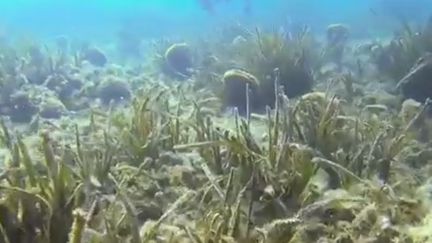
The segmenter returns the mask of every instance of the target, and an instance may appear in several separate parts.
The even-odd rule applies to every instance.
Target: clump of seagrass
[[[405,99],[413,99],[419,102],[425,102],[428,98],[431,99],[432,97],[432,83],[429,78],[432,74],[432,53],[425,53],[422,57],[418,59],[409,72],[406,76],[401,79],[397,85],[397,88],[400,88]]]
[[[346,102],[327,92],[315,92],[297,93],[298,99],[290,100],[285,86],[286,66],[273,65],[289,63],[288,67],[303,68],[277,51],[288,50],[278,38],[260,38],[263,43],[258,63],[265,65],[264,71],[255,73],[256,69],[246,69],[258,79],[270,84],[274,109],[267,108],[265,115],[251,115],[243,118],[236,113],[230,118],[217,116],[219,101],[208,92],[184,85],[143,84],[143,92],[138,92],[130,107],[118,110],[112,107],[105,113],[94,109],[90,115],[90,123],[76,125],[73,134],[68,126],[59,137],[56,132],[42,133],[41,142],[29,145],[34,140],[7,130],[6,123],[1,123],[0,143],[6,152],[4,171],[1,175],[0,228],[4,242],[148,242],[156,241],[191,242],[357,242],[365,239],[375,242],[422,242],[429,236],[425,231],[429,225],[430,198],[426,192],[430,190],[427,146],[415,139],[420,127],[427,123],[427,117],[423,116],[430,103],[406,103],[400,117],[383,109],[378,114],[377,107],[358,107],[352,102]],[[243,82],[240,89],[247,90]],[[353,89],[347,88],[348,96]],[[34,58],[39,56],[35,49]],[[268,73],[273,79],[267,80]]]
[[[392,79],[392,80],[396,82],[400,80],[409,73],[411,68],[419,58],[428,52],[432,52],[432,42],[430,41],[432,34],[430,20],[429,22],[417,29],[416,29],[406,22],[402,22],[397,35],[388,43],[377,42],[371,45],[370,50],[372,60],[378,68],[381,74]]]
[[[283,88],[284,93],[290,98],[301,96],[303,94],[311,91],[314,83],[314,79],[312,73],[312,69],[318,61],[314,58],[315,54],[311,44],[311,36],[306,28],[302,33],[288,40],[280,33],[264,33],[257,30],[256,34],[253,39],[248,39],[243,48],[239,49],[238,61],[243,67],[257,77],[260,82],[259,92],[261,102],[263,106],[267,105],[273,107],[276,98],[274,81],[277,77],[279,83]],[[273,70],[279,70],[277,75]]]
[[[41,151],[43,156],[40,160],[34,158],[20,136],[16,137],[16,142],[8,142],[12,145],[10,153],[16,152],[18,156],[13,160],[6,161],[6,171],[11,171],[19,169],[27,176],[22,178],[19,174],[9,172],[6,176],[8,182],[2,182],[2,187],[5,193],[3,196],[4,205],[12,212],[16,214],[21,211],[26,213],[16,223],[22,227],[26,227],[26,231],[19,236],[21,241],[28,242],[35,242],[37,240],[41,242],[66,242],[72,221],[72,209],[77,201],[72,195],[77,192],[78,185],[74,178],[73,173],[67,167],[67,162],[60,160],[53,150],[51,138],[46,133],[42,135]],[[4,134],[10,134],[4,128]]]
[[[163,124],[164,120],[162,112],[166,111],[169,107],[162,105],[164,96],[168,93],[164,90],[150,89],[144,94],[142,99],[135,99],[132,103],[132,107],[131,116],[127,116],[128,121],[113,124],[119,127],[122,132],[123,144],[125,151],[129,151],[128,153],[133,164],[138,164],[143,162],[146,157],[154,159],[158,158],[163,149],[168,147],[168,143],[165,143],[169,135],[166,133],[169,132]],[[172,119],[167,117],[168,125],[172,123],[178,124],[178,120],[170,120]],[[154,94],[150,92],[156,92]]]

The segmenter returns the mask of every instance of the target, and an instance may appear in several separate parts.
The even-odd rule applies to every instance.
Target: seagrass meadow
[[[431,139],[432,55],[432,20],[418,30],[408,24],[401,25],[399,33],[388,40],[355,40],[350,37],[350,28],[342,24],[329,25],[324,38],[318,38],[305,26],[295,33],[249,28],[238,25],[227,26],[211,38],[151,41],[151,61],[141,62],[116,64],[103,46],[78,45],[66,37],[59,37],[53,44],[31,39],[0,44],[1,173],[0,178],[0,243],[112,243],[137,242],[247,243],[251,242],[278,243],[334,242],[341,243],[432,242],[432,154]],[[137,41],[122,42],[122,48],[135,50]]]

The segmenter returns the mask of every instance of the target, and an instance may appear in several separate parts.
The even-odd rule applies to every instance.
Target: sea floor
[[[431,181],[432,165],[430,101],[423,98],[431,96],[430,67],[427,51],[432,47],[427,31],[420,37],[409,32],[384,40],[350,40],[348,29],[341,25],[331,25],[327,30],[328,38],[317,38],[306,29],[295,35],[232,27],[215,39],[176,41],[153,41],[154,47],[144,62],[123,63],[96,45],[73,48],[67,37],[58,38],[56,44],[47,46],[37,41],[3,43],[0,47],[0,111],[2,118],[0,159],[2,166],[0,189],[0,242],[275,242],[432,242],[431,225]],[[135,42],[120,44],[133,50]]]

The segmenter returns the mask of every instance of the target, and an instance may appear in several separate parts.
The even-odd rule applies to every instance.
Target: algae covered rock
[[[83,85],[83,83],[78,74],[73,74],[66,76],[54,74],[55,75],[50,75],[45,82],[44,85],[51,90],[55,91],[59,98],[63,100],[71,97],[81,89]]]
[[[43,102],[41,103],[40,107],[40,111],[39,113],[42,118],[55,119],[57,119],[61,117],[66,110],[66,109],[62,102],[57,99],[52,97],[47,99]]]
[[[334,45],[345,44],[349,37],[349,29],[346,25],[340,24],[332,24],[328,26],[326,32],[327,41],[329,45]]]
[[[399,110],[402,102],[401,98],[398,96],[396,96],[386,92],[381,92],[377,93],[370,93],[365,95],[360,99],[360,103],[365,106],[370,106],[379,105],[384,106],[391,110]]]
[[[299,102],[312,105],[312,107],[313,107],[322,112],[324,112],[323,108],[325,108],[329,106],[329,111],[331,112],[335,111],[338,107],[340,103],[339,99],[336,99],[336,98],[332,100],[330,96],[323,92],[321,92],[315,91],[317,92],[312,92],[302,95],[299,101]]]
[[[403,102],[402,107],[399,113],[399,118],[407,127],[410,123],[410,131],[414,133],[418,140],[424,142],[428,143],[430,140],[430,135],[432,131],[432,123],[430,118],[430,114],[427,113],[431,111],[426,109],[426,115],[423,110],[425,107],[421,103],[416,101],[412,99],[408,99]]]
[[[112,101],[117,102],[124,100],[129,100],[131,96],[131,91],[127,82],[119,78],[112,76],[104,79],[99,85],[97,91],[98,96],[104,104],[108,104]]]
[[[195,188],[198,183],[198,182],[195,170],[192,167],[184,165],[178,165],[171,167],[168,169],[170,172],[170,184],[174,186],[186,186],[190,188]]]
[[[402,103],[402,107],[400,113],[399,112],[399,117],[402,118],[403,122],[406,124],[407,124],[420,112],[422,105],[421,103],[416,101],[412,99],[407,99]]]
[[[24,67],[23,66],[22,72],[25,76],[29,83],[36,84],[42,84],[46,80],[49,75],[49,70],[48,70],[44,67],[39,67],[32,65],[28,65]]]
[[[406,76],[399,81],[397,88],[400,88],[405,99],[413,99],[419,102],[424,102],[428,98],[432,98],[432,53],[426,53],[423,57],[419,58]]]
[[[246,111],[247,104],[246,89],[248,83],[249,85],[249,96],[251,108],[256,108],[258,99],[258,88],[259,82],[257,78],[251,74],[245,71],[237,69],[233,69],[225,72],[223,77],[224,87],[224,99],[225,107],[237,107],[240,114],[244,114]]]
[[[327,27],[326,35],[327,39],[326,56],[332,61],[340,65],[342,61],[343,56],[345,49],[346,43],[349,37],[349,31],[348,27],[342,24],[332,24]]]
[[[36,104],[32,101],[28,93],[27,93],[23,91],[18,91],[18,92],[14,94],[10,97],[9,108],[9,113],[10,119],[14,122],[30,122],[33,116],[34,115],[38,112],[38,108]]]
[[[164,57],[165,63],[168,69],[167,71],[176,76],[185,77],[189,77],[191,74],[191,69],[193,65],[193,59],[191,50],[189,46],[185,43],[177,43],[179,44],[174,44],[169,47],[165,52]]]
[[[108,61],[107,57],[106,56],[102,51],[97,48],[93,47],[92,47],[85,49],[82,54],[82,59],[87,61],[91,63],[93,65],[98,67],[102,67],[105,66]]]

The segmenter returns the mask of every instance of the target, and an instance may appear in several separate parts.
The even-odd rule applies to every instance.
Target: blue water
[[[321,31],[329,24],[339,22],[350,24],[358,35],[373,35],[378,33],[391,32],[393,27],[398,25],[397,19],[403,17],[410,21],[424,20],[432,11],[432,1],[426,0],[252,0],[252,12],[244,13],[243,0],[232,0],[225,3],[217,4],[215,14],[210,14],[202,9],[195,0],[62,0],[0,0],[0,27],[7,29],[9,34],[18,33],[42,37],[47,37],[65,34],[70,36],[74,35],[91,39],[108,39],[113,35],[123,26],[144,36],[155,37],[174,35],[186,35],[210,32],[221,23],[236,22],[252,25],[257,25],[270,27],[283,25],[288,21],[307,24],[317,31]]]

